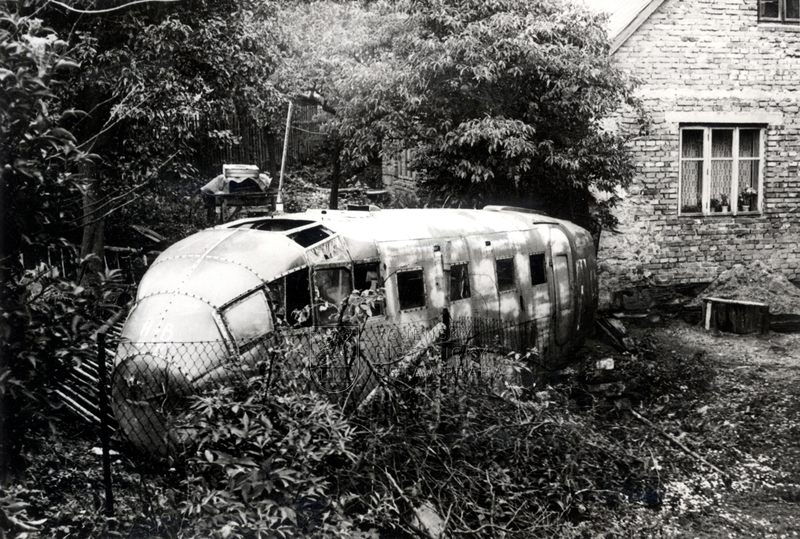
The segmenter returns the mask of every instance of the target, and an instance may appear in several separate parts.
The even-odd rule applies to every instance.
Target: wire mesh
[[[523,383],[508,356],[510,352],[534,349],[543,339],[543,321],[505,322],[496,319],[468,318],[445,318],[424,324],[368,323],[362,326],[344,326],[325,328],[282,329],[263,338],[248,342],[230,343],[222,341],[196,342],[122,342],[117,346],[109,390],[112,410],[118,424],[118,434],[145,454],[167,457],[191,440],[193,432],[180,421],[193,396],[259,376],[267,385],[291,382],[297,390],[321,393],[350,413],[362,410],[378,399],[383,391],[399,383],[423,392],[440,391],[443,385],[452,391],[462,387],[485,387],[487,391],[501,390],[509,384]]]

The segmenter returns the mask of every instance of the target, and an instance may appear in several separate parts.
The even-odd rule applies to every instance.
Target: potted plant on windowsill
[[[711,198],[710,201],[710,207],[712,212],[720,212],[722,208],[722,206],[719,198]]]
[[[755,200],[757,195],[757,191],[751,186],[748,186],[740,193],[739,198],[739,211],[748,212],[753,210],[755,206]]]

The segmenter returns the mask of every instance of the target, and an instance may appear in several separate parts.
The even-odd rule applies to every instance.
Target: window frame
[[[518,287],[517,280],[518,282],[517,276],[518,272],[517,270],[514,256],[509,256],[505,257],[499,257],[495,258],[495,274],[496,280],[495,282],[498,293],[510,292],[516,290]],[[510,285],[501,289],[500,276],[500,269],[499,264],[502,262],[510,262],[511,273],[512,272]]]
[[[320,264],[313,267],[310,277],[312,306],[313,325],[316,327],[330,327],[338,325],[339,321],[338,317],[342,307],[342,303],[346,301],[354,289],[354,270],[351,263],[331,263],[329,264]],[[349,292],[342,298],[338,304],[329,301],[320,294],[320,284],[317,279],[323,272],[327,272],[332,270],[345,271],[349,274]],[[336,319],[331,323],[323,323],[322,311],[320,309],[323,303],[317,300],[322,300],[326,304],[335,306],[335,311],[333,314]],[[330,316],[324,316],[329,320]]]
[[[386,284],[383,275],[381,258],[369,258],[365,259],[354,260],[352,264],[353,271],[352,274],[352,280],[353,290],[359,290],[362,294],[366,292],[379,295],[379,290],[384,290],[383,295],[376,300],[374,304],[374,308],[370,316],[371,318],[387,316],[386,308],[385,289]],[[375,266],[378,278],[376,283],[378,289],[373,291],[371,288],[359,289],[356,285],[356,278],[360,269],[367,266]]]
[[[469,268],[469,261],[462,261],[460,262],[455,262],[450,264],[450,269],[448,273],[448,301],[452,303],[453,302],[468,300],[472,297],[472,286]],[[453,268],[457,266],[465,268],[465,277],[467,286],[466,295],[458,298],[453,298]]]
[[[428,304],[428,297],[427,288],[425,280],[425,271],[423,267],[419,266],[412,267],[407,267],[397,270],[394,275],[397,294],[397,306],[399,312],[409,312],[426,309]],[[413,273],[418,271],[421,277],[422,289],[422,304],[404,308],[402,304],[400,281],[400,274]]]
[[[678,144],[678,167],[677,208],[678,215],[684,217],[707,217],[711,216],[724,217],[735,217],[739,215],[752,216],[763,215],[764,199],[765,143],[767,131],[767,126],[760,124],[681,124],[679,129]],[[711,188],[712,161],[728,160],[732,161],[731,180],[731,188],[728,194],[730,207],[728,212],[712,212],[710,202],[712,197]],[[685,212],[682,208],[683,174],[683,162],[702,162],[702,178],[700,203],[700,212]],[[739,187],[739,167],[740,161],[754,161],[758,162],[757,196],[755,206],[748,211],[739,211],[738,205]],[[732,130],[732,157],[712,157],[712,138],[714,130]],[[759,134],[758,148],[759,154],[757,158],[740,156],[740,134],[741,130],[757,130]],[[684,131],[702,131],[702,157],[687,158],[683,156]]]
[[[241,352],[249,348],[269,334],[276,330],[277,325],[273,308],[266,286],[261,285],[235,297],[231,300],[221,305],[217,310],[220,319],[225,330],[236,348]],[[259,294],[262,296],[267,309],[270,328],[258,335],[248,338],[237,338],[237,330],[231,325],[227,315],[231,310]]]
[[[534,287],[548,284],[547,273],[547,259],[546,254],[543,250],[539,252],[535,252],[529,253],[528,259],[529,263],[529,267],[531,283],[530,285]],[[543,280],[536,282],[534,280],[534,256],[538,260],[541,256],[541,265]]]
[[[759,0],[757,4],[757,10],[758,22],[774,23],[781,24],[800,25],[800,11],[797,18],[787,18],[787,2],[790,0],[777,0],[778,4],[778,17],[766,17],[761,14],[762,10],[761,8],[764,0]]]

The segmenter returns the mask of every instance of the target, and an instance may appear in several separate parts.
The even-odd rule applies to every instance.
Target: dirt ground
[[[631,329],[632,336],[640,338],[648,334],[665,347],[686,352],[704,350],[717,370],[713,385],[694,406],[696,410],[680,420],[681,438],[710,462],[723,470],[728,477],[723,477],[698,462],[696,472],[667,486],[667,498],[671,492],[680,498],[671,510],[662,511],[653,531],[644,535],[687,537],[798,537],[800,533],[800,334],[734,335],[712,331],[674,320],[656,328]],[[632,537],[640,533],[629,528]]]

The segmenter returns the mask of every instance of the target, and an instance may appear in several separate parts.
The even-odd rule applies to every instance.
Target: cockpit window
[[[263,290],[259,289],[225,308],[222,314],[226,324],[232,335],[239,345],[246,344],[272,331],[273,324],[266,296]]]
[[[270,218],[261,220],[248,222],[236,226],[236,228],[244,228],[275,232],[286,231],[312,224],[314,221],[297,219],[274,219]]]
[[[311,300],[309,281],[309,269],[301,268],[268,284],[270,299],[275,310],[275,314],[279,324],[287,324],[292,327],[299,326],[310,326],[312,322],[310,310]]]
[[[321,241],[329,237],[332,233],[331,231],[320,225],[312,227],[290,234],[287,236],[295,241],[295,242],[304,247],[308,247]]]

